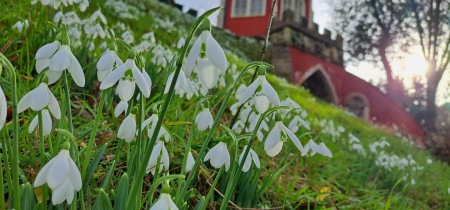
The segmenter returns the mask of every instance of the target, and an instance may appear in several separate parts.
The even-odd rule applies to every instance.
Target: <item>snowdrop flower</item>
[[[147,40],[149,40],[151,44],[154,44],[156,42],[155,37],[153,32],[150,32],[143,34],[142,39]]]
[[[349,142],[351,144],[357,142],[355,143],[360,143],[360,140],[352,134],[349,134],[349,135],[351,138]]]
[[[264,149],[268,155],[272,157],[278,154],[281,150],[284,142],[289,138],[301,152],[303,151],[303,147],[301,143],[294,133],[290,130],[282,123],[281,119],[281,115],[278,113],[276,113],[275,118],[275,125],[268,135],[264,145]]]
[[[43,127],[44,135],[50,135],[52,127],[52,121],[48,110],[47,109],[43,109],[42,112]],[[39,122],[39,118],[37,114],[31,122],[29,126],[28,132],[31,134],[35,129]]]
[[[191,171],[195,163],[195,160],[190,150],[188,153],[188,156],[186,164],[185,172],[188,173]]]
[[[62,18],[62,22],[66,22],[64,20],[65,17],[62,11],[59,11],[59,12],[55,14],[53,21],[54,23],[58,23]]]
[[[121,36],[125,43],[130,44],[132,44],[134,42],[134,38],[131,32],[129,31],[125,31]]]
[[[0,84],[0,131],[1,131],[6,121],[7,115],[7,104],[6,97]]]
[[[180,49],[184,46],[185,42],[185,38],[183,37],[182,37],[178,40],[177,44],[177,48]]]
[[[24,111],[29,108],[30,108],[35,111],[39,111],[48,106],[48,107],[52,113],[55,117],[55,118],[60,119],[61,115],[60,108],[58,103],[55,97],[51,91],[49,90],[48,85],[47,85],[44,80],[39,86],[28,93],[20,100],[17,107],[18,111],[18,113],[20,113]]]
[[[79,23],[78,24],[82,21],[80,19],[75,12],[68,12],[64,15],[64,19],[63,20],[66,25],[71,25],[75,23]],[[56,18],[56,15],[55,16]]]
[[[49,43],[41,47],[37,52],[35,57],[36,59],[36,71],[39,73],[46,68],[47,68],[51,59],[54,55],[60,48],[61,44],[58,40],[59,38],[60,40],[60,34],[55,41],[51,43]],[[62,73],[61,71],[57,72],[58,71],[51,71],[49,68],[45,73],[49,79],[48,84],[52,84],[54,83],[61,77]]]
[[[79,5],[80,11],[84,12],[85,11],[88,6],[89,8],[89,1],[87,0],[81,0],[81,3]]]
[[[105,17],[101,12],[102,11],[98,10],[94,12],[90,17],[90,22],[94,22],[95,21],[99,18],[104,24],[107,24],[107,21]]]
[[[244,103],[254,95],[254,103],[256,110],[260,113],[264,113],[269,107],[269,103],[271,103],[275,106],[280,106],[280,100],[276,92],[272,86],[267,82],[265,75],[265,68],[261,66],[258,70],[258,78],[252,84],[247,87],[242,95],[239,100],[239,104],[241,105]]]
[[[431,159],[427,159],[427,164],[432,164],[432,160]],[[0,126],[1,128],[1,123]]]
[[[302,125],[308,130],[310,130],[310,128],[309,124],[302,119],[302,118],[297,115],[295,115],[293,119],[289,124],[289,126],[288,126],[291,131],[295,133],[295,131],[296,133],[301,125]]]
[[[250,169],[252,160],[255,164],[257,168],[260,168],[260,161],[258,156],[254,150],[250,148],[249,154],[248,154],[242,169],[243,172],[247,172]],[[247,146],[244,146],[244,147],[241,154],[239,158],[239,163],[242,163],[242,160],[245,152],[247,148]]]
[[[224,164],[225,166],[225,171],[229,171],[228,170],[230,166],[230,156],[226,143],[222,142],[220,142],[210,150],[208,152],[205,156],[204,160],[203,161],[205,162],[209,160],[210,160],[211,165],[215,168],[221,168]]]
[[[153,205],[150,209],[151,210],[178,210],[178,208],[174,202],[173,201],[170,195],[170,188],[167,183],[164,183],[162,188],[161,193],[158,199]]]
[[[227,59],[223,50],[217,41],[212,37],[210,29],[210,24],[209,19],[204,19],[202,25],[205,28],[192,47],[186,60],[186,67],[185,72],[187,77],[189,77],[197,63],[197,69],[198,77],[200,81],[207,89],[211,89],[216,85],[219,78],[219,70],[225,71],[227,66]]]
[[[256,127],[257,124],[261,115],[260,114],[256,114],[252,113],[250,118],[249,119],[253,118],[252,121],[251,121],[247,131],[249,132],[253,132]],[[265,120],[262,120],[259,129],[258,127],[258,131],[263,130],[269,131],[269,127]]]
[[[48,64],[49,70],[56,72],[61,72],[67,69],[71,74],[73,79],[78,86],[84,87],[85,83],[85,78],[83,70],[80,64],[74,55],[73,55],[69,46],[71,41],[67,35],[62,35],[62,45],[58,51],[52,56]]]
[[[142,124],[142,129],[147,128],[147,130],[149,138],[152,136],[156,127],[157,122],[159,118],[156,110],[154,110],[152,116],[144,121]],[[169,142],[169,136],[168,132],[165,128],[164,125],[160,130],[158,135],[157,138],[157,139],[161,139],[162,136],[164,136],[165,141],[168,142]],[[136,135],[138,135],[138,131],[136,131]]]
[[[243,84],[241,84],[236,91],[235,96],[236,100],[239,100],[247,87]]]
[[[194,87],[197,91],[197,96],[198,94],[199,93],[204,96],[206,96],[208,94],[208,90],[199,80],[198,82],[194,84]]]
[[[129,112],[131,112],[124,120],[120,126],[118,132],[117,137],[124,140],[128,143],[129,143],[134,139],[137,127],[136,122],[136,117],[137,107],[135,107]]]
[[[230,110],[233,116],[236,115],[238,107],[240,106],[238,105],[240,104],[237,103],[233,104],[230,108]]]
[[[214,122],[214,120],[211,113],[209,109],[209,103],[210,102],[206,101],[203,110],[196,116],[195,120],[195,123],[200,131],[205,131],[208,127],[211,128]]]
[[[150,89],[147,81],[143,74],[137,67],[134,62],[135,54],[131,49],[128,54],[129,59],[123,64],[114,70],[104,78],[100,86],[100,90],[106,89],[114,85],[118,80],[119,83],[116,89],[119,96],[122,101],[127,102],[131,99],[134,93],[135,89],[135,83],[143,94],[147,99],[150,95]]]
[[[189,95],[191,98],[194,93],[194,87],[193,87],[191,82],[184,74],[183,70],[181,68],[181,70],[176,81],[175,87],[175,91],[179,94],[182,95],[185,93],[187,93],[188,97]],[[170,88],[175,72],[172,72],[168,77],[166,85],[164,90],[164,94],[167,94]]]
[[[320,151],[320,155],[321,153],[324,157],[325,156],[332,158],[332,154],[328,147],[322,142],[323,143],[320,143],[319,147]]]
[[[301,154],[303,156],[305,156],[310,149],[311,151],[310,156],[314,156],[316,153],[320,153],[320,149],[319,145],[317,145],[314,141],[310,139],[306,145],[305,145]]]
[[[47,163],[38,174],[36,178],[34,183],[34,187],[39,187],[46,183],[53,190],[52,197],[52,202],[54,205],[59,204],[66,200],[69,205],[73,201],[74,191],[79,191],[82,186],[81,176],[78,168],[75,163],[71,158],[69,152],[70,145],[69,142],[65,142],[59,154]]]
[[[240,134],[243,130],[245,126],[243,122],[239,120],[238,119],[234,125],[233,125],[232,129],[236,134]]]
[[[28,20],[23,20],[25,21],[19,21],[11,28],[16,29],[17,29],[20,34],[23,30],[24,27],[25,29],[25,30],[29,27],[29,23]]]
[[[416,184],[414,183],[416,183],[414,179],[411,179],[411,184],[414,185]]]
[[[164,168],[165,170],[169,170],[170,163],[169,156],[167,150],[164,145],[164,141],[158,140],[152,151],[146,170],[147,173],[151,172],[153,176],[154,174],[155,176],[157,161],[162,152],[162,154],[160,162],[161,165],[160,165],[158,173],[160,173],[163,169]]]
[[[114,114],[116,118],[122,113],[125,113],[125,115],[128,108],[128,103],[126,102],[120,101],[117,105],[114,111]]]
[[[115,51],[116,46],[113,44],[111,44],[110,48],[106,50],[104,54],[102,56],[97,63],[97,70],[98,68],[97,76],[99,81],[102,82],[105,77],[110,73],[111,73],[115,65],[117,67],[123,65],[123,64],[122,60],[118,57]]]

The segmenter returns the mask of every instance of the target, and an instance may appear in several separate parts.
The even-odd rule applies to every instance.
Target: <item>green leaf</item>
[[[111,175],[115,168],[115,162],[114,160],[109,168],[108,172],[102,184],[102,188],[105,189],[107,189],[108,186],[111,178]]]
[[[96,170],[99,163],[107,146],[107,144],[104,144],[100,149],[92,162],[89,166],[86,173],[85,179],[83,185],[84,185],[83,189],[84,187],[83,191],[86,192],[90,181],[89,179],[91,178]]]
[[[34,194],[32,189],[29,183],[25,183],[27,184],[21,186],[21,190],[20,205],[21,209],[33,209],[35,205],[35,199],[33,195]]]
[[[121,178],[118,190],[117,198],[115,201],[115,205],[114,210],[121,210],[125,209],[126,204],[126,200],[128,196],[128,175],[125,173],[124,173]]]
[[[93,209],[96,210],[113,210],[109,197],[103,189],[100,189],[100,192],[96,200],[96,202]]]
[[[205,198],[203,195],[200,200],[198,202],[194,209],[195,210],[201,210],[203,205],[204,204],[206,199]],[[213,190],[215,189],[210,189]]]
[[[234,142],[237,141],[237,138],[234,132],[228,127],[222,124],[220,126],[226,130],[230,135],[233,139]]]

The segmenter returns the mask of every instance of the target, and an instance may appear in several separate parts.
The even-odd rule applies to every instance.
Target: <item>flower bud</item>
[[[41,84],[42,83],[48,84],[49,79],[48,78],[46,75],[44,75],[41,80]]]
[[[70,144],[67,140],[66,142],[64,142],[61,148],[65,150],[69,150],[70,148]]]
[[[62,45],[65,45],[70,46],[70,39],[68,35],[62,35],[61,40]]]
[[[202,31],[207,31],[205,30],[211,31],[211,23],[209,19],[208,18],[204,18],[202,22],[202,23],[201,27]]]
[[[203,106],[205,108],[210,108],[210,104],[209,100],[205,100],[205,102]]]
[[[281,114],[277,113],[276,113],[275,117],[275,121],[281,121]]]
[[[116,45],[113,43],[112,42],[109,46],[109,50],[114,51],[116,51]]]
[[[127,55],[128,57],[128,59],[133,59],[133,61],[136,57],[136,54],[134,50],[129,50]]]
[[[130,113],[132,114],[136,114],[138,111],[138,106],[134,106],[131,110]]]
[[[265,75],[266,74],[266,70],[265,67],[259,66],[258,71],[258,75]]]
[[[170,186],[166,183],[168,182],[164,182],[161,190],[161,193],[169,194],[170,192]]]

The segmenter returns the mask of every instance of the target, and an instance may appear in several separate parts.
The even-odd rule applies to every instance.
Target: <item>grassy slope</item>
[[[280,95],[286,93],[308,111],[308,120],[311,122],[323,119],[332,120],[336,127],[340,125],[345,127],[346,131],[339,136],[333,137],[329,134],[321,131],[321,127],[313,123],[314,137],[319,136],[333,152],[334,157],[331,159],[317,155],[310,158],[301,158],[299,162],[295,162],[295,167],[290,167],[270,185],[270,189],[263,199],[263,203],[272,206],[276,206],[291,203],[297,204],[307,202],[307,198],[318,206],[327,207],[331,205],[343,206],[344,205],[353,206],[357,209],[364,208],[380,208],[386,201],[390,191],[398,180],[407,173],[413,174],[416,184],[412,186],[409,178],[398,185],[394,191],[394,200],[393,208],[402,209],[410,206],[415,209],[426,208],[445,209],[449,208],[448,193],[449,182],[446,178],[450,171],[449,165],[435,161],[431,164],[426,164],[426,160],[431,157],[427,152],[413,147],[406,143],[402,143],[401,139],[367,125],[361,121],[345,114],[342,110],[317,100],[302,88],[293,86],[280,79],[269,75],[269,80]],[[158,42],[165,47],[175,50],[174,45],[179,38],[184,35],[194,20],[172,9],[154,2],[137,3],[144,6],[139,9],[141,17],[137,20],[126,20],[118,18],[115,12],[110,8],[103,8],[103,12],[108,18],[108,25],[113,26],[119,21],[126,24],[135,33],[136,43],[140,42],[139,37],[146,32],[153,31]],[[9,28],[21,17],[28,17],[35,21],[34,26],[40,26],[34,28],[25,35],[18,36],[5,53],[9,57],[13,60],[22,75],[33,76],[33,56],[38,48],[50,40],[50,36],[40,33],[48,30],[43,21],[52,19],[55,12],[25,3],[26,4],[2,7],[1,14],[15,14],[1,21],[1,28]],[[372,142],[378,140],[384,136],[392,146],[384,150],[389,154],[395,154],[401,157],[411,154],[419,165],[425,168],[421,171],[415,173],[411,170],[397,170],[387,171],[374,164],[374,158],[367,146]],[[246,62],[256,57],[261,47],[256,43],[240,40],[220,30],[214,30],[213,34],[222,45],[228,49],[228,57],[231,62],[237,64],[239,69],[244,66]],[[366,156],[359,155],[349,149],[348,138],[348,133],[352,133],[360,139],[367,152]],[[174,27],[166,34],[167,28],[161,27],[157,28],[157,19],[167,19],[173,21]],[[30,80],[23,78],[24,83],[20,85],[19,89],[21,96],[32,86]],[[5,46],[10,37],[15,34],[2,32],[0,47]],[[103,4],[104,0],[94,0],[86,13],[89,14],[96,10],[95,3]],[[94,61],[90,60],[84,72],[95,72]],[[331,191],[330,195],[318,196],[318,192],[327,192],[327,188]],[[269,164],[276,165],[278,159],[273,159]],[[302,144],[306,143],[309,138],[302,138]],[[77,119],[88,121],[79,115]],[[77,57],[86,56],[87,51]],[[101,42],[97,39],[96,44]]]

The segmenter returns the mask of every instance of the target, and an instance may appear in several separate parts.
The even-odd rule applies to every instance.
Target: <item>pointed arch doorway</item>
[[[334,87],[329,76],[326,72],[321,64],[317,64],[309,69],[303,76],[300,81],[301,86],[309,90],[311,94],[329,103],[338,104],[337,95]]]

